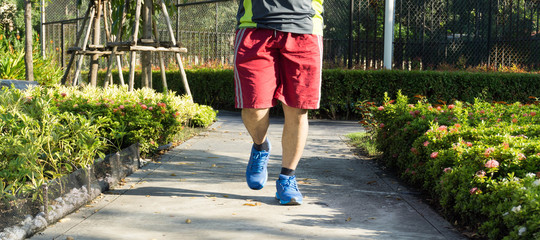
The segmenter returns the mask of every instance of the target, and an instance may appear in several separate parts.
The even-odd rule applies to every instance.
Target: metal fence
[[[539,36],[540,0],[396,0],[394,36],[394,69],[456,69],[480,66],[496,67],[517,65],[535,70],[540,67],[540,56],[537,52],[540,46]],[[324,63],[325,67],[372,69],[383,68],[383,42],[384,0],[325,0],[325,18]],[[184,1],[177,0],[178,11],[171,15],[177,39],[188,49],[188,53],[182,55],[186,65],[216,64],[231,65],[233,60],[233,40],[236,21],[235,17],[238,3],[236,0]],[[65,66],[67,48],[74,44],[76,31],[80,28],[81,16],[86,10],[88,0],[83,0],[78,8],[75,0],[51,0],[45,8],[45,20],[43,24],[47,54],[56,54],[57,60]],[[168,36],[163,20],[159,20],[160,38],[167,41]],[[173,63],[173,55],[166,55],[169,63]]]

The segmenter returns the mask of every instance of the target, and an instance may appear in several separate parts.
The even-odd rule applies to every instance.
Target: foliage
[[[540,104],[492,104],[478,99],[472,104],[463,103],[458,101],[453,104],[432,105],[423,97],[415,104],[410,104],[407,97],[398,92],[396,100],[391,100],[386,93],[383,105],[363,104],[371,109],[372,116],[370,128],[375,132],[377,148],[383,152],[383,163],[398,171],[405,180],[423,187],[433,198],[438,200],[443,213],[452,221],[477,229],[479,233],[492,239],[540,239],[540,119],[537,114],[540,110]]]
[[[17,35],[17,36],[6,34],[0,28],[0,50],[3,54],[0,57],[0,79],[8,79],[23,80],[26,78],[24,57],[25,53],[24,46],[24,40]],[[55,61],[49,61],[54,58],[54,56],[44,59],[41,55],[39,49],[33,49],[33,60],[35,80],[41,85],[45,85],[49,86],[57,83],[62,75],[62,70],[57,65]],[[39,38],[34,38],[34,45],[38,46]]]
[[[98,137],[100,125],[85,117],[68,112],[61,112],[52,104],[54,100],[47,89],[37,88],[28,92],[24,92],[14,89],[3,88],[0,93],[0,199],[26,193],[40,186],[49,179],[55,178],[92,163],[95,156],[100,155],[104,150],[105,142]]]
[[[473,102],[475,98],[480,97],[486,101],[525,102],[530,101],[530,96],[540,96],[540,75],[536,74],[516,73],[472,72],[403,71],[350,70],[323,70],[321,96],[321,109],[309,112],[315,117],[338,119],[359,119],[362,115],[362,109],[358,109],[355,103],[359,101],[382,102],[383,93],[387,92],[394,98],[400,88],[404,94],[412,96],[421,95],[433,102],[439,100],[446,102],[457,100],[467,102]],[[234,110],[234,75],[233,70],[225,69],[202,69],[185,70],[195,102],[211,106],[217,109]],[[167,71],[168,88],[181,93],[185,92],[179,71]],[[162,91],[161,81],[154,81],[153,86],[157,91]],[[136,75],[136,87],[138,87],[140,76],[138,71]],[[156,70],[153,79],[160,79],[160,73]],[[117,73],[113,74],[115,82],[119,82]],[[129,73],[124,72],[125,80]]]
[[[126,88],[112,87],[106,89],[89,87],[83,88],[56,86],[52,88],[38,87],[24,92],[14,89],[3,88],[0,93],[0,199],[11,199],[18,195],[28,193],[37,194],[34,190],[48,180],[64,175],[93,163],[95,158],[139,142],[143,154],[149,153],[159,145],[172,142],[182,129],[189,124],[193,126],[207,126],[216,119],[216,113],[212,108],[192,103],[188,97],[176,96],[173,91],[162,94],[146,88],[130,92]]]
[[[124,148],[136,142],[140,143],[142,152],[146,153],[153,147],[172,141],[175,134],[191,122],[193,126],[207,126],[216,119],[216,115],[212,108],[199,105],[191,102],[190,98],[178,96],[172,91],[163,94],[147,88],[139,89],[131,92],[127,91],[127,87],[119,87],[115,85],[105,89],[101,88],[86,87],[80,90],[76,88],[66,87],[58,87],[54,95],[55,103],[61,112],[74,112],[94,119],[104,127],[99,128],[100,136],[105,137],[117,148]]]

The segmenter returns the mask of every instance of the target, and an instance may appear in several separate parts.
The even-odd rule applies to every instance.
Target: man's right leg
[[[252,147],[251,153],[246,171],[246,182],[251,189],[258,190],[262,189],[266,183],[268,177],[267,166],[270,150],[270,144],[266,137],[269,124],[269,108],[261,109],[254,109],[244,108],[242,111],[242,119],[246,128],[251,136],[254,143]]]
[[[265,141],[269,124],[269,108],[262,109],[258,109],[244,108],[242,111],[242,119],[246,128],[247,129],[255,144],[261,144]]]

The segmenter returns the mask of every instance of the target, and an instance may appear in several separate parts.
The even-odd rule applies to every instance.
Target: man
[[[285,119],[282,138],[282,169],[276,184],[277,191],[276,196],[281,204],[294,205],[302,204],[302,196],[296,184],[295,170],[302,155],[308,132],[308,109],[319,109],[322,65],[323,0],[240,0],[237,16],[237,29],[235,41],[235,106],[242,109],[242,119],[254,143],[246,171],[246,181],[251,189],[258,190],[263,188],[268,178],[267,164],[271,147],[267,137],[267,132],[269,125],[269,109],[281,101]]]

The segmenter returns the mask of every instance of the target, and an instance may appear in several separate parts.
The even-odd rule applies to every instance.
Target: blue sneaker
[[[298,188],[295,176],[288,176],[280,174],[279,178],[276,182],[276,189],[277,187],[276,197],[280,202],[280,204],[285,205],[298,205],[302,204],[303,197]]]
[[[268,162],[270,149],[267,151],[263,150],[258,152],[253,145],[250,157],[247,167],[246,172],[246,180],[249,187],[254,190],[258,190],[262,189],[267,181],[268,176],[267,169],[267,164]]]

